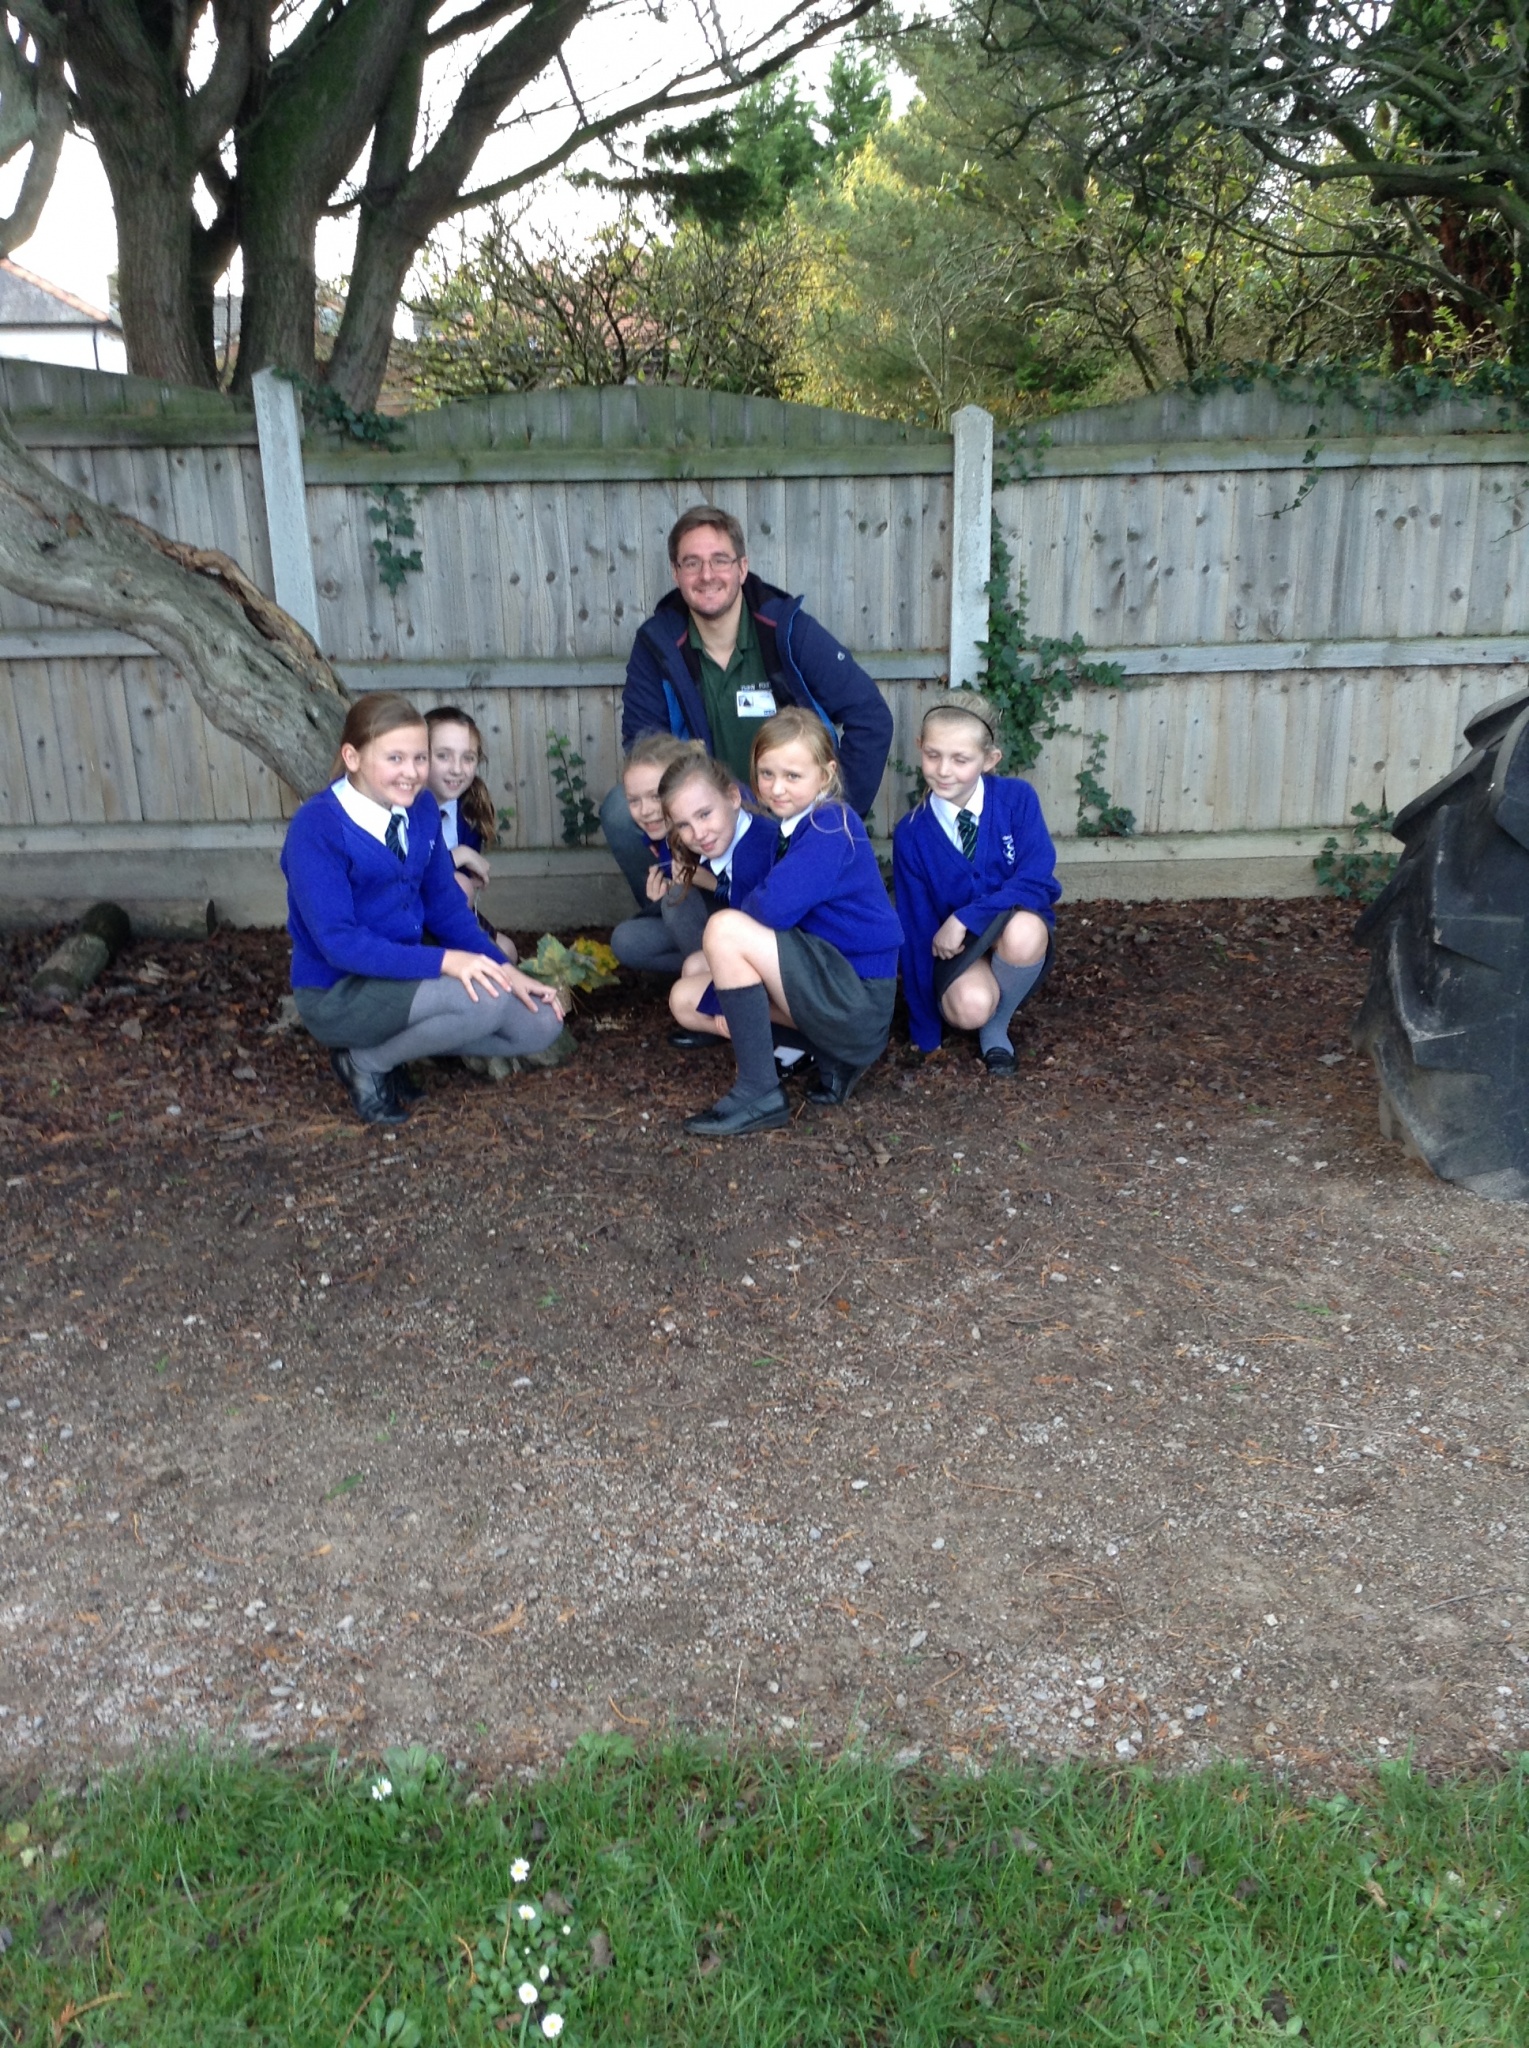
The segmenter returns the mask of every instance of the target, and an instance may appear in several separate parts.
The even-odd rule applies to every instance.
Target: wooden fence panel
[[[1068,709],[1069,723],[1086,735],[1104,729],[1108,739],[1104,780],[1116,801],[1134,811],[1140,833],[1258,831],[1344,824],[1356,803],[1394,810],[1446,772],[1458,754],[1464,723],[1521,684],[1515,668],[1463,664],[1429,669],[1373,667],[1348,671],[1257,671],[1176,676],[1122,692],[1083,688]],[[1077,805],[1074,781],[1085,743],[1070,734],[1051,742],[1031,775],[1054,833],[1073,831]]]
[[[1519,466],[1356,467],[1322,471],[1301,503],[1301,471],[1240,469],[1223,473],[1048,476],[1008,486],[997,497],[1000,522],[1027,590],[1032,628],[1063,637],[1079,631],[1092,648],[1510,634],[1523,627],[1529,587],[1529,471]]]
[[[60,824],[72,822],[65,766],[65,749],[61,743],[47,662],[21,659],[11,664],[16,713],[25,764],[33,823]]]
[[[0,662],[0,824],[11,826],[31,825],[36,821],[26,769],[26,746],[18,714],[12,663]]]
[[[1357,410],[1335,409],[1312,472],[1307,412],[1262,392],[1159,399],[1053,422],[1053,442],[994,501],[1036,630],[1118,653],[1137,683],[1124,693],[1083,690],[1033,776],[1057,832],[1074,829],[1077,773],[1095,731],[1106,733],[1105,782],[1145,832],[1201,834],[1342,824],[1355,802],[1396,806],[1449,767],[1466,717],[1514,688],[1513,635],[1529,634],[1529,443],[1458,407],[1404,436]],[[888,673],[894,761],[913,762],[918,721],[949,639],[952,497],[948,437],[876,421],[718,394],[630,389],[490,398],[404,422],[399,454],[350,456],[310,441],[308,501],[323,646],[361,688],[397,679],[421,704],[463,700],[485,732],[495,803],[515,811],[506,841],[519,849],[561,845],[561,817],[546,762],[549,734],[567,733],[597,803],[617,773],[621,674],[635,629],[671,586],[665,539],[681,507],[710,499],[744,521],[753,569],[805,599],[831,633]],[[266,822],[289,814],[297,798],[244,749],[207,726],[180,677],[129,642],[0,591],[0,824]],[[269,589],[270,552],[259,466],[246,412],[208,395],[0,361],[0,393],[36,453],[81,489],[176,536],[223,548]],[[414,496],[423,566],[391,597],[377,580],[375,491],[394,476]],[[892,766],[876,806],[882,830],[902,809],[908,781]]]

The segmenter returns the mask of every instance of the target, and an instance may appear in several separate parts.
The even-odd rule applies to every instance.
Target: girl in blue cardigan
[[[790,1119],[776,1071],[771,1022],[798,1029],[814,1051],[819,1076],[807,1099],[821,1105],[843,1104],[887,1043],[894,999],[897,954],[902,935],[862,822],[846,804],[830,733],[815,714],[794,706],[765,721],[752,744],[750,779],[764,813],[749,830],[762,832],[769,859],[759,880],[708,919],[701,941],[714,999],[731,1039],[739,1073],[734,1087],[709,1110],[687,1120],[685,1129],[700,1136],[731,1136],[779,1127]]]
[[[668,825],[659,790],[666,774],[681,764],[707,757],[698,743],[682,741],[666,733],[647,733],[638,738],[623,758],[620,778],[630,816],[645,840],[651,864],[647,873],[646,910],[615,925],[610,944],[622,966],[676,977],[697,946],[711,903],[712,876],[676,876],[667,836]]]
[[[930,707],[921,725],[918,754],[928,793],[893,832],[894,893],[905,936],[902,952],[903,980],[913,1042],[926,1053],[940,1046],[943,1022],[978,1034],[978,1046],[989,1075],[1013,1076],[1017,1063],[1008,1033],[1013,1014],[1040,982],[1050,962],[1054,903],[1059,899],[1054,850],[1033,789],[1021,779],[994,774],[1002,758],[995,713],[978,693],[964,690]]]
[[[430,747],[429,788],[440,810],[442,835],[450,852],[458,885],[485,931],[511,965],[518,962],[518,951],[508,934],[497,930],[478,908],[478,898],[492,876],[486,852],[497,840],[497,818],[492,796],[482,773],[487,761],[483,737],[474,720],[460,708],[451,705],[432,708],[425,715]]]
[[[287,879],[294,997],[299,1014],[314,1037],[331,1049],[331,1063],[363,1122],[398,1125],[407,1113],[398,1073],[408,1060],[447,1053],[509,1058],[546,1048],[562,1030],[562,1005],[555,991],[519,972],[481,930],[456,882],[437,804],[426,785],[430,749],[425,721],[401,695],[375,692],[352,703],[342,734],[334,782],[302,804],[288,827],[280,864]]]

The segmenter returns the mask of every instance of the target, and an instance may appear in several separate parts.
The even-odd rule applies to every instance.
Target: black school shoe
[[[807,1101],[817,1106],[844,1106],[870,1067],[848,1067],[829,1060],[819,1052],[817,1056],[818,1079],[807,1091]]]
[[[686,1051],[695,1051],[723,1045],[727,1042],[718,1034],[677,1028],[667,1034],[666,1043],[672,1047]]]
[[[719,1104],[686,1120],[684,1127],[689,1134],[708,1137],[737,1136],[784,1127],[790,1122],[790,1111],[783,1091],[779,1086],[765,1094],[726,1108]]]
[[[391,1091],[399,1105],[406,1110],[415,1103],[423,1099],[426,1091],[414,1078],[411,1070],[406,1064],[391,1070],[386,1078],[391,1085]]]
[[[391,1076],[366,1073],[357,1067],[348,1051],[336,1049],[330,1052],[330,1066],[347,1091],[354,1109],[361,1121],[373,1125],[398,1126],[406,1121],[407,1111],[398,1100],[390,1084]]]
[[[981,1057],[989,1077],[1010,1078],[1017,1073],[1017,1058],[1011,1047],[1006,1045],[981,1050]]]

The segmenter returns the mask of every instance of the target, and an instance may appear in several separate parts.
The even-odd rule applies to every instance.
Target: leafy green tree
[[[1014,77],[972,20],[958,18],[899,45],[899,56],[919,84],[920,99],[818,193],[796,201],[815,263],[803,352],[804,396],[904,416],[942,419],[973,398],[1008,418],[1150,390],[1230,361],[1374,355],[1387,338],[1386,223],[1364,194],[1340,189],[1312,194],[1237,136],[1203,125],[1177,165],[1171,193],[1149,193],[1100,161],[1088,103],[1032,70],[1025,83],[1049,107],[1046,120],[1027,123],[1016,108]]]
[[[1315,195],[1350,193],[1330,211],[1353,226],[1338,253],[1365,262],[1380,252],[1398,287],[1430,293],[1468,326],[1488,325],[1515,363],[1529,363],[1529,11],[1523,0],[1306,0],[1230,6],[1211,0],[953,0],[951,32],[984,54],[1004,109],[1000,132],[1019,147],[1047,138],[1081,141],[1088,173],[1128,189],[1139,208],[1160,211],[1182,204],[1205,135],[1237,140],[1277,179]],[[1384,217],[1379,231],[1365,207]]]
[[[832,58],[824,110],[804,94],[794,73],[775,74],[741,95],[730,109],[713,111],[686,126],[657,128],[644,142],[644,169],[621,177],[581,173],[579,181],[632,198],[647,197],[656,201],[672,222],[693,221],[723,235],[735,235],[763,221],[781,218],[790,200],[849,161],[886,120],[891,109],[884,72],[872,57],[851,55],[841,47]]]

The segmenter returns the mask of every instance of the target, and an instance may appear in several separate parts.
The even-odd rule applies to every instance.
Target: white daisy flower
[[[556,2013],[549,2013],[541,2020],[541,2031],[548,2040],[556,2040],[563,2030],[564,2022],[562,2016]]]
[[[530,2007],[538,2002],[539,1993],[535,1985],[528,1981],[521,1983],[518,1989],[518,1996],[521,2003],[525,2006]]]
[[[536,1919],[536,1908],[528,1903],[522,1903],[517,1909],[518,1918],[523,1922],[530,1922]]]
[[[372,1799],[379,1801],[385,1800],[392,1796],[393,1788],[391,1781],[382,1775],[372,1783],[370,1790]]]
[[[525,1882],[530,1875],[530,1864],[525,1858],[518,1858],[511,1864],[511,1873],[512,1881],[518,1884]]]

